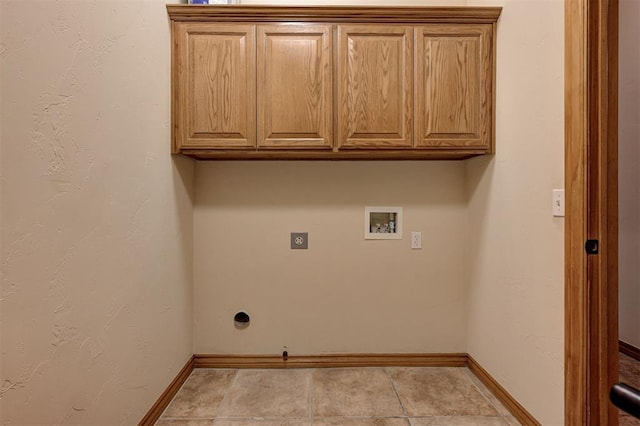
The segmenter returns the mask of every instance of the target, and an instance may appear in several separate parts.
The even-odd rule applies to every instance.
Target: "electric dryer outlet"
[[[290,249],[308,249],[308,232],[291,232],[291,242]]]

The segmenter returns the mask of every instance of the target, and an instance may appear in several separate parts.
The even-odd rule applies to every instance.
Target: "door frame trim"
[[[565,190],[566,202],[565,241],[565,425],[617,425],[617,411],[608,400],[609,389],[617,380],[618,371],[617,228],[617,126],[618,0],[565,0]],[[586,255],[584,247],[586,239],[598,239],[600,248],[598,255]]]

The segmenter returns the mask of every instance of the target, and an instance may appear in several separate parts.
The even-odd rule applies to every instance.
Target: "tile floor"
[[[620,359],[619,372],[620,381],[636,388],[640,389],[640,362],[622,353],[619,354]],[[624,411],[619,411],[619,426],[640,426],[640,420],[628,415]]]
[[[425,426],[429,425],[474,426],[504,426],[520,424],[467,368],[446,367],[428,368],[393,368],[274,369],[195,369],[156,424],[160,426],[176,425],[261,426],[343,425],[354,426]]]

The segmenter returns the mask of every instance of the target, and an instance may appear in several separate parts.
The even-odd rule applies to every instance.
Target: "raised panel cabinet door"
[[[331,25],[304,24],[296,25],[259,25],[257,29],[258,119],[258,148],[310,149],[332,149],[332,63],[331,59],[332,33]]]
[[[493,152],[493,106],[492,87],[493,79],[492,24],[435,24],[416,27],[416,116],[415,120],[416,148],[443,149],[480,149],[489,152]]]
[[[255,128],[255,25],[205,23],[181,23],[176,23],[174,43],[178,53],[174,73],[174,89],[174,125],[176,150],[184,148],[220,149],[248,149],[256,147]]]
[[[339,148],[389,149],[412,148],[413,72],[412,68],[413,30],[412,26],[386,25],[357,25],[342,25],[338,27],[338,124]]]

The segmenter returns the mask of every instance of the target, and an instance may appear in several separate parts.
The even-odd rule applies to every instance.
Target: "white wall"
[[[184,363],[194,347],[196,352],[278,353],[287,344],[292,353],[349,352],[469,352],[545,425],[563,424],[563,221],[550,215],[550,189],[563,186],[563,2],[559,0],[409,1],[402,4],[447,5],[505,5],[498,27],[497,154],[464,162],[264,163],[225,162],[196,164],[195,195],[190,194],[193,166],[189,160],[169,157],[169,26],[163,1],[45,2],[1,1],[0,90],[2,293],[1,310],[3,399],[0,403],[3,423],[132,423],[138,420]],[[405,206],[405,232],[421,230],[425,248],[411,252],[407,240],[386,242],[362,240],[363,207],[373,203]],[[288,232],[310,231],[309,251],[289,251]],[[232,314],[240,308],[252,313],[252,326],[242,331],[233,329]],[[362,0],[360,4],[400,4],[392,1]],[[190,282],[194,273],[193,329]],[[192,271],[192,218],[194,230],[194,263]]]
[[[638,24],[640,20],[640,3],[636,0],[621,0],[619,4],[619,174],[619,335],[621,340],[640,348],[640,166],[640,30]]]
[[[194,333],[196,353],[249,353],[278,354],[286,345],[290,354],[393,352],[466,352],[467,249],[465,242],[467,227],[464,162],[340,162],[321,162],[253,163],[232,162],[228,163],[199,163],[196,168],[196,203],[194,213]],[[363,235],[364,207],[377,205],[404,207],[405,233],[423,231],[425,248],[418,251],[410,249],[408,236],[400,241],[365,241]],[[290,251],[290,232],[309,231],[310,247],[308,251]],[[251,326],[243,331],[234,329],[233,314],[245,309],[252,317]],[[401,4],[442,5],[463,5],[465,0],[425,1],[408,0]],[[366,5],[400,5],[396,1],[364,0],[348,3]],[[263,0],[243,1],[243,5],[271,3]],[[296,4],[327,4],[306,0]]]
[[[4,184],[3,170],[2,165],[2,142],[3,138],[2,125],[2,106],[3,92],[2,75],[3,63],[2,58],[6,50],[4,43],[1,40],[2,33],[0,29],[0,227],[2,226],[3,220],[3,207],[2,209],[3,192],[1,189]],[[3,387],[2,383],[3,379],[2,358],[2,354],[4,353],[2,336],[3,324],[3,317],[2,313],[3,303],[2,304],[3,296],[2,285],[4,281],[4,269],[0,264],[0,397],[2,399],[3,391]],[[2,240],[2,233],[0,229],[0,258],[4,252]],[[2,422],[3,417],[2,412],[2,404],[0,399],[0,425]],[[2,21],[2,10],[0,7],[0,25]]]
[[[290,354],[401,352],[466,352],[466,333],[467,261],[465,240],[468,233],[464,162],[221,162],[198,164],[196,170],[196,201],[194,213],[194,235],[195,353],[247,353],[278,354],[286,344]],[[368,206],[402,206],[404,210],[404,240],[363,240],[364,208]],[[309,250],[290,250],[290,232],[309,232]],[[240,330],[234,329],[233,314],[245,309],[252,317],[250,328]],[[423,250],[410,250],[409,231],[423,231]]]
[[[472,355],[545,426],[563,424],[564,302],[563,246],[564,220],[551,215],[551,189],[563,187],[564,103],[564,3],[559,0],[469,0],[467,5],[504,6],[498,26],[497,87],[497,155],[460,162],[389,163],[381,167],[378,163],[224,163],[198,164],[196,173],[195,240],[195,352],[279,353],[286,344],[293,354],[337,352],[447,352],[461,348]],[[422,230],[426,244],[422,252],[409,251],[407,238],[401,243],[373,243],[362,240],[362,208],[374,203],[403,205],[411,223],[404,230]],[[288,232],[310,231],[309,252],[289,251]],[[232,314],[242,308],[252,314],[253,323],[246,331],[233,329]],[[465,317],[466,327],[458,324]]]
[[[0,2],[1,128],[2,207],[1,211],[2,267],[2,375],[1,406],[3,424],[134,424],[139,420],[192,354],[192,195],[193,165],[191,160],[170,157],[170,35],[164,0],[127,2],[115,1]]]
[[[564,303],[563,246],[564,219],[551,217],[551,189],[563,187],[564,112],[563,108],[564,4],[558,0],[520,0],[484,1],[472,0],[469,5],[504,5],[498,26],[496,156],[473,159],[467,162],[471,238],[468,349],[471,355],[544,425],[563,425]]]

